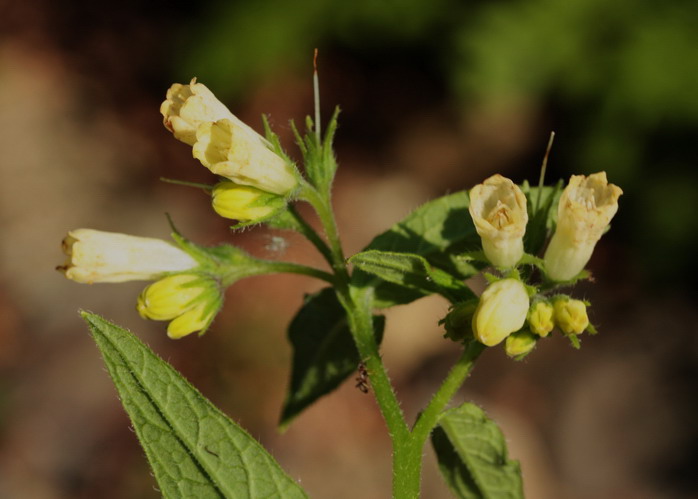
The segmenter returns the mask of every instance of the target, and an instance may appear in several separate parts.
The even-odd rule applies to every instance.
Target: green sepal
[[[352,256],[348,261],[363,271],[374,275],[386,281],[427,294],[437,293],[448,299],[452,303],[461,302],[475,297],[474,293],[464,284],[460,278],[432,265],[422,256],[410,253],[402,253],[374,250],[368,250]]]
[[[519,462],[508,459],[505,439],[500,429],[482,410],[473,404],[466,403],[458,407],[445,411],[439,419],[439,423],[432,433],[432,444],[436,453],[440,470],[447,484],[456,496],[463,499],[523,499],[523,489]]]
[[[262,115],[263,126],[265,133],[265,137],[271,150],[283,159],[286,163],[292,167],[296,177],[300,180],[301,176],[297,166],[293,160],[287,155],[282,146],[278,135],[272,131],[267,115]],[[293,192],[286,196],[291,199],[293,196]]]
[[[290,324],[288,331],[288,337],[293,349],[293,359],[291,376],[279,423],[279,429],[283,431],[304,410],[320,398],[334,390],[357,369],[360,359],[348,325],[346,313],[339,301],[333,288],[326,288],[316,294],[307,296],[303,305]],[[374,316],[373,322],[376,341],[379,345],[382,339],[385,320],[383,316]]]
[[[321,139],[316,135],[315,124],[310,116],[306,117],[306,134],[302,137],[293,121],[291,124],[298,146],[303,156],[303,162],[307,179],[318,191],[324,195],[328,194],[336,172],[337,164],[332,145],[337,127],[337,122],[340,109],[336,107]]]
[[[445,330],[444,337],[453,341],[460,342],[465,342],[474,339],[472,324],[472,319],[480,299],[476,297],[475,298],[459,303],[454,304],[449,310],[448,314],[444,318],[439,321],[439,325],[443,325]]]
[[[140,443],[151,466],[160,491],[164,497],[228,498],[252,499],[260,497],[306,498],[306,494],[292,478],[287,475],[269,453],[243,429],[226,416],[170,366],[132,334],[94,314],[81,312],[101,353]]]

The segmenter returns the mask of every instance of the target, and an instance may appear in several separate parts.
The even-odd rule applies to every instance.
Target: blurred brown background
[[[151,498],[160,496],[96,349],[76,311],[81,308],[97,312],[135,332],[257,438],[315,498],[390,497],[390,447],[375,404],[348,383],[302,415],[283,436],[274,430],[287,382],[290,357],[284,330],[305,294],[320,284],[298,276],[257,277],[238,283],[228,292],[226,308],[206,337],[167,341],[163,324],[140,321],[133,305],[142,283],[85,286],[69,282],[53,269],[63,261],[59,243],[68,230],[81,227],[167,238],[166,212],[171,214],[184,234],[203,245],[229,241],[261,256],[321,264],[311,248],[298,237],[258,229],[233,234],[212,212],[206,195],[194,189],[162,184],[160,176],[210,183],[211,177],[162,126],[158,108],[170,83],[197,77],[258,131],[265,112],[294,155],[288,121],[312,112],[311,49],[319,47],[324,116],[338,103],[343,109],[336,146],[340,164],[334,200],[348,254],[355,251],[427,199],[474,185],[495,172],[535,181],[550,129],[558,132],[548,171],[550,180],[603,170],[625,191],[613,229],[598,246],[591,264],[597,281],[576,291],[594,303],[591,314],[601,333],[575,352],[560,337],[547,340],[523,363],[510,362],[499,348],[486,353],[457,399],[478,402],[502,425],[513,457],[521,460],[527,497],[536,499],[697,498],[698,479],[696,283],[698,166],[695,143],[698,129],[698,4],[683,0],[638,3],[627,0],[382,1],[331,2],[327,0],[206,2],[0,1],[0,498]],[[389,311],[384,356],[409,419],[424,405],[459,351],[435,325],[448,309],[444,300],[430,298]],[[424,498],[450,497],[436,470],[431,448],[425,448]]]

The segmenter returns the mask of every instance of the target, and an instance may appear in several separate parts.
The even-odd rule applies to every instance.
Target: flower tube
[[[557,227],[544,255],[544,268],[549,279],[560,282],[571,280],[581,272],[590,259],[596,244],[618,209],[618,199],[623,191],[613,184],[608,184],[605,172],[599,172],[586,177],[582,175],[573,175],[562,194],[558,207]]]
[[[472,188],[470,192],[470,203],[469,210],[476,229],[481,238],[484,253],[490,262],[497,267],[512,267],[520,260],[524,252],[523,243],[523,238],[528,220],[525,195],[511,180],[497,174]]]
[[[88,229],[78,229],[69,232],[62,244],[63,250],[68,258],[64,265],[57,267],[67,278],[82,283],[107,282],[121,282],[135,280],[154,280],[166,273],[190,270],[198,266],[197,262],[188,254],[174,245],[163,240]]]
[[[193,149],[193,156],[214,173],[227,178],[239,184],[251,186],[261,190],[281,195],[287,194],[297,186],[298,180],[291,166],[282,158],[270,150],[262,137],[248,127],[230,119],[223,119],[213,122],[207,122],[200,125],[196,134],[197,139]]]

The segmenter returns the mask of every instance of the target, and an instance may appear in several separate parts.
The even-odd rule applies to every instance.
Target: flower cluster
[[[287,202],[300,183],[294,164],[272,150],[269,142],[232,114],[213,94],[208,88],[194,79],[189,85],[175,84],[171,86],[160,109],[165,127],[178,139],[192,147],[193,156],[212,172],[224,178],[211,189],[213,210],[221,216],[241,222],[256,222],[268,219],[286,208]],[[87,229],[78,229],[69,232],[63,242],[63,250],[67,257],[66,263],[57,268],[68,278],[80,283],[119,282],[138,280],[156,281],[144,289],[137,302],[137,310],[144,319],[170,321],[167,330],[170,338],[179,338],[194,332],[205,332],[222,306],[223,287],[221,276],[206,266],[207,258],[162,240]],[[255,272],[240,270],[235,279]]]
[[[469,330],[476,340],[487,346],[494,346],[506,340],[505,349],[510,356],[520,358],[530,352],[539,338],[547,337],[555,327],[578,345],[576,336],[586,331],[594,331],[587,316],[587,303],[563,294],[548,296],[554,288],[572,283],[580,277],[598,242],[618,208],[618,199],[622,193],[621,189],[607,181],[605,171],[588,176],[574,175],[561,195],[557,207],[557,226],[541,261],[532,255],[525,262],[537,264],[543,276],[543,281],[538,287],[525,284],[517,268],[524,256],[524,237],[529,219],[527,211],[527,199],[521,188],[502,175],[495,175],[471,189],[469,210],[476,230],[481,240],[484,258],[503,273],[503,278],[490,277],[491,282],[480,297],[474,309],[469,303],[454,307],[445,322],[448,337],[464,337],[462,326],[459,333],[454,333],[464,321],[470,320]]]
[[[224,217],[242,221],[260,221],[269,217],[285,207],[287,200],[299,184],[299,178],[294,166],[287,160],[274,152],[270,143],[229,111],[206,86],[193,79],[188,85],[173,84],[167,92],[166,98],[160,109],[165,127],[172,132],[175,138],[191,146],[193,156],[212,172],[227,179],[215,187],[213,193],[213,205],[216,212]]]

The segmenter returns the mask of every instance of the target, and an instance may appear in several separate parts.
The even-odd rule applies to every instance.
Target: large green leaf
[[[356,370],[360,360],[348,325],[345,311],[337,299],[335,291],[331,288],[326,288],[318,293],[307,298],[305,303],[290,324],[288,335],[293,348],[293,365],[289,388],[280,419],[280,428],[285,428],[301,412],[319,398],[335,389]],[[381,342],[385,320],[383,316],[374,316],[374,327],[377,343]]]
[[[83,312],[82,316],[86,320],[118,391],[122,403],[132,421],[134,429],[150,463],[159,487],[165,497],[228,498],[303,498],[307,496],[294,480],[289,477],[259,443],[222,413],[185,380],[175,369],[158,357],[131,333],[94,314]]]
[[[524,497],[519,463],[508,459],[505,440],[500,429],[481,409],[469,402],[444,413],[432,434],[432,443],[438,458],[440,469],[449,486],[458,497],[466,499],[520,499]]]
[[[439,293],[453,303],[460,302],[477,297],[460,278],[431,265],[424,257],[410,253],[399,253],[373,250],[369,250],[357,254],[349,259],[350,263],[363,271],[374,275],[387,282],[392,283],[427,294],[432,293]]]
[[[426,258],[429,263],[451,274],[464,278],[470,277],[478,272],[478,268],[471,262],[458,258],[458,254],[480,249],[480,241],[468,211],[469,197],[465,190],[430,201],[417,209],[390,229],[376,237],[365,249],[402,253],[412,253]],[[380,308],[409,302],[429,293],[416,290],[407,290],[401,286],[381,280],[370,274],[357,270],[353,276],[353,285],[360,287],[375,286],[375,305]]]

